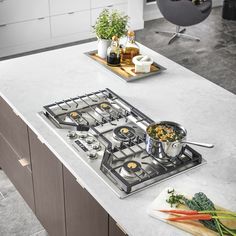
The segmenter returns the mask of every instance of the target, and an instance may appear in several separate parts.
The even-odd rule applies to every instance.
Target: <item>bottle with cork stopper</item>
[[[120,64],[120,51],[119,40],[117,36],[113,36],[112,39],[111,45],[110,46],[107,50],[107,64],[110,66],[119,66]]]
[[[127,64],[127,65],[131,65],[133,64],[132,61],[133,57],[134,57],[140,54],[140,49],[136,42],[135,41],[135,35],[134,31],[130,30],[129,30],[127,34],[127,41],[125,45],[122,49],[121,62]]]

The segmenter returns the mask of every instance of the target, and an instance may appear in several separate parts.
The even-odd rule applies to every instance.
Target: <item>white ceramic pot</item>
[[[106,58],[107,54],[107,50],[111,43],[111,40],[99,39],[98,40],[98,56],[104,59]]]
[[[148,56],[138,55],[139,56],[135,56],[132,60],[132,61],[135,65],[135,73],[149,73],[151,69],[151,64],[153,63],[153,59]]]

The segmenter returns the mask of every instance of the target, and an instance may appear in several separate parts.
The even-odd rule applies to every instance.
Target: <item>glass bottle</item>
[[[127,41],[125,45],[122,49],[121,62],[129,65],[132,64],[133,64],[132,61],[133,57],[134,57],[140,54],[140,50],[138,45],[136,44],[135,39],[135,35],[134,31],[128,31],[127,36]]]
[[[119,40],[117,36],[113,36],[112,39],[112,41],[110,46],[107,50],[107,64],[111,66],[119,66],[120,64],[120,51]]]

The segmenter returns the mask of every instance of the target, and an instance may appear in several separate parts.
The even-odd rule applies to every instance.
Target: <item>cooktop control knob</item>
[[[96,142],[97,143],[92,144],[92,148],[95,150],[100,150],[101,147],[100,143]]]
[[[82,132],[84,131],[78,133],[79,138],[83,139],[87,137],[88,136],[87,132]]]
[[[85,140],[87,144],[91,144],[95,141],[93,137],[87,137],[89,138],[85,138],[87,139]]]
[[[71,139],[73,139],[77,138],[77,133],[74,131],[68,131],[67,137]]]
[[[88,158],[92,160],[97,159],[97,154],[96,150],[91,150],[87,152]]]

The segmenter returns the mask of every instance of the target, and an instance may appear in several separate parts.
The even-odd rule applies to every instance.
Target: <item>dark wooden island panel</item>
[[[23,158],[29,163],[27,168],[31,168],[30,161],[30,156],[28,139],[28,135],[27,126],[24,122],[13,110],[6,102],[1,96],[0,98],[0,133],[2,133],[2,135],[8,142],[12,147],[17,154],[17,158],[19,159],[23,159]]]
[[[65,198],[66,221],[67,229],[67,236],[108,236],[108,223],[109,217],[107,213],[98,203],[83,187],[79,185],[74,176],[64,167],[64,176]]]
[[[0,134],[0,165],[3,170],[14,185],[19,192],[30,207],[34,212],[35,210],[34,199],[33,186],[32,175],[31,171],[26,167],[28,166],[22,166],[20,162],[18,160],[19,156],[17,154],[12,148],[4,137]]]
[[[0,95],[0,166],[4,171],[33,211],[35,211],[34,199],[33,186],[32,174],[31,169],[31,163],[29,145],[28,134],[28,130],[27,126],[22,120],[12,109]]]
[[[50,236],[124,236],[126,235],[116,222],[108,214],[96,200],[79,184],[75,178],[62,164],[54,154],[50,151],[48,147],[41,142],[36,135],[12,109],[4,100],[1,96],[0,99],[0,166],[4,171],[20,193],[24,199],[34,212]]]
[[[109,236],[128,236],[122,227],[117,224],[114,219],[110,216],[109,219]]]
[[[66,234],[65,222],[64,195],[62,164],[48,148],[49,147],[45,146],[31,130],[29,130],[30,143],[31,151],[32,169],[34,185],[35,205],[35,209],[36,215],[49,234],[51,236],[65,236]]]

